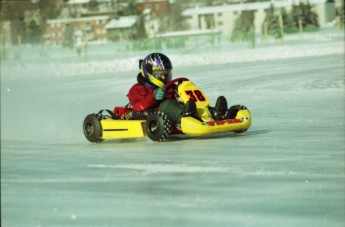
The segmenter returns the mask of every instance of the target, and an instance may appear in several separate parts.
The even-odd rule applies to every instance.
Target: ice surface
[[[185,76],[200,86],[213,104],[219,95],[226,95],[230,104],[245,104],[252,113],[253,123],[249,131],[243,134],[224,134],[199,138],[179,137],[163,143],[152,142],[147,139],[119,140],[93,144],[87,142],[82,133],[82,121],[87,114],[127,103],[126,95],[129,88],[135,81],[137,61],[141,56],[126,61],[126,67],[118,60],[82,62],[69,62],[1,63],[1,226],[245,226],[345,226],[345,145],[344,42],[336,41],[238,51],[235,57],[233,52],[223,52],[219,54],[172,55],[175,62],[174,76]],[[190,67],[185,59],[192,59]]]

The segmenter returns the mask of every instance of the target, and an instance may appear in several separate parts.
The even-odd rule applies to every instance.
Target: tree
[[[32,20],[31,20],[28,27],[28,35],[27,33],[28,41],[31,43],[39,43],[37,42],[41,41],[42,34],[42,30],[40,25],[36,24],[36,22]]]
[[[145,28],[145,24],[144,15],[140,15],[138,21],[138,33],[137,37],[138,39],[142,39],[147,37],[146,29]]]
[[[253,41],[254,31],[254,11],[242,11],[240,15],[235,21],[234,29],[233,29],[231,37],[231,41]]]
[[[307,28],[310,30],[315,30],[319,28],[318,17],[318,15],[313,11],[312,7],[309,2],[307,3],[300,2],[300,4],[298,5],[293,4],[292,8],[287,25],[289,29],[288,28],[287,32],[296,32],[299,30],[300,22],[303,28]]]
[[[39,0],[38,4],[37,2],[37,6],[40,10],[40,13],[44,23],[49,19],[53,19],[57,18],[61,11],[63,7],[63,1],[59,0],[61,1],[54,0],[56,1],[48,0]]]
[[[185,17],[182,14],[186,6],[186,2],[183,0],[175,0],[174,4],[171,4],[170,7],[171,7],[169,11],[169,22],[168,27],[170,27],[166,30],[174,31],[188,30],[189,26],[187,22]]]
[[[89,11],[98,11],[99,4],[98,4],[97,0],[90,0],[89,5],[88,3],[88,7]]]
[[[262,32],[263,34],[267,28],[267,35],[270,35],[276,38],[282,38],[282,30],[281,25],[279,19],[281,16],[284,28],[285,31],[285,25],[289,19],[289,17],[285,9],[283,7],[280,11],[280,14],[274,6],[275,5],[271,5],[271,7],[269,9],[265,10],[266,14],[262,27]]]
[[[309,26],[318,28],[319,26],[318,17],[317,13],[314,12],[310,3],[308,1],[306,4],[302,2],[300,4],[301,11],[301,15],[302,23],[303,27],[305,27]]]
[[[4,21],[8,20],[14,22],[17,26],[16,30],[20,31],[19,34],[24,42],[35,42],[41,39],[42,33],[46,24],[46,20],[56,18],[59,14],[62,8],[63,2],[62,0],[54,0],[56,1],[48,0],[38,0],[34,1],[30,0],[2,0],[0,3],[1,4],[0,15],[0,20]],[[24,25],[25,12],[30,11],[34,11],[38,9],[39,15],[39,22],[26,21],[26,27],[22,28],[23,23]]]
[[[63,46],[68,47],[73,47],[74,44],[73,39],[73,33],[74,31],[72,26],[70,25],[66,25],[64,33],[64,38],[62,44]]]
[[[344,27],[345,21],[345,15],[344,6],[337,8],[336,13],[336,14],[339,18],[340,27]]]
[[[125,8],[123,13],[125,14],[123,15],[137,15],[138,13],[138,11],[136,5],[136,0],[128,0],[127,7]]]
[[[276,12],[276,10],[273,4],[272,4],[269,9],[265,10],[266,14],[263,25],[262,24],[262,29],[263,33],[267,28],[267,35],[271,35],[275,37],[275,38],[279,38],[281,37],[279,21],[279,17]]]
[[[1,21],[7,21],[5,20],[14,21],[19,21],[22,17],[23,19],[26,10],[31,10],[35,9],[34,4],[32,4],[30,0],[21,0],[23,1],[15,0],[2,0],[0,3],[1,6],[0,11],[1,9],[0,17]]]

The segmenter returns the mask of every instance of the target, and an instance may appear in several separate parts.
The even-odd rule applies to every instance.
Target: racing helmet
[[[152,53],[147,56],[141,61],[140,68],[141,76],[145,78],[145,80],[158,87],[162,87],[168,82],[172,79],[172,64],[169,58],[163,54],[159,53]]]

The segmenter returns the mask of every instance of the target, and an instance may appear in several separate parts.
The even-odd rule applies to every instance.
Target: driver
[[[142,60],[139,61],[139,66],[140,72],[137,77],[138,83],[134,84],[130,89],[128,95],[127,95],[134,111],[140,112],[153,110],[158,108],[158,111],[165,113],[172,122],[178,122],[182,114],[190,115],[188,112],[196,113],[195,103],[190,102],[184,107],[176,101],[175,94],[172,88],[167,91],[165,90],[164,85],[172,79],[172,64],[169,58],[165,55],[161,53],[151,53]]]
[[[174,123],[177,123],[182,116],[197,116],[197,111],[195,102],[193,100],[189,100],[184,106],[177,101],[176,98],[173,85],[167,92],[164,87],[172,78],[172,64],[169,58],[165,55],[161,53],[151,53],[142,60],[139,61],[139,66],[140,72],[137,77],[138,82],[131,87],[127,96],[133,109],[138,113],[144,113],[158,108],[158,111],[165,113],[169,119]],[[226,118],[227,108],[227,102],[225,97],[221,96],[217,99],[215,107],[209,107],[211,112],[216,120],[218,120]],[[134,116],[133,118],[141,117],[139,116]]]

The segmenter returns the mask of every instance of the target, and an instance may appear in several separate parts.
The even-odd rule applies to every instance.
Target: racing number
[[[196,101],[194,102],[200,101],[202,102],[206,100],[206,98],[205,98],[200,90],[187,90],[185,91],[187,95],[188,95],[191,100]]]

